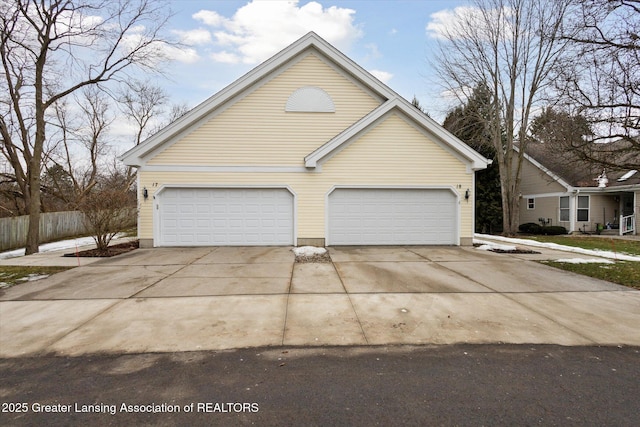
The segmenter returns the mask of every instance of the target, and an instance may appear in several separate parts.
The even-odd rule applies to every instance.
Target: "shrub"
[[[524,223],[526,224],[521,224],[519,227],[519,231],[523,233],[532,234],[541,234],[542,227],[538,224],[534,223]]]
[[[562,235],[567,234],[567,231],[565,227],[561,226],[548,226],[546,227],[541,227],[541,234],[548,235]]]
[[[542,226],[538,224],[534,223],[527,223],[519,225],[519,231],[523,233],[531,234],[536,235],[560,235],[567,234],[566,228],[562,226]]]
[[[116,188],[102,188],[96,189],[90,193],[78,204],[78,208],[84,215],[83,222],[92,235],[96,243],[99,252],[106,252],[108,246],[112,238],[119,232],[136,223],[136,210],[135,205],[133,206],[130,192]]]

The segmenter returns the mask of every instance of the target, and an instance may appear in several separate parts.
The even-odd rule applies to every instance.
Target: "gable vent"
[[[291,94],[287,101],[285,109],[286,112],[325,112],[323,113],[335,112],[335,106],[329,94],[319,87],[307,86],[298,89]]]

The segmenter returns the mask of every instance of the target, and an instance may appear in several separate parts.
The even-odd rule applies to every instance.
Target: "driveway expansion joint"
[[[175,275],[189,266],[194,264],[197,261],[210,254],[214,252],[220,248],[213,248],[213,249],[199,257],[193,259],[187,263],[183,264],[170,264],[173,265],[182,265],[182,267],[164,277],[159,278],[159,279],[135,293],[124,299],[132,299],[137,298],[137,295],[156,285],[160,282]]]

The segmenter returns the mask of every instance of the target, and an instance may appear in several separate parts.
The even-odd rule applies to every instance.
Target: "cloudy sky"
[[[295,0],[237,1],[174,0],[170,2],[174,15],[169,26],[171,33],[185,44],[185,48],[171,54],[175,60],[169,68],[170,81],[159,82],[166,89],[174,103],[186,103],[189,107],[193,107],[308,32],[314,31],[410,101],[414,94],[435,119],[442,120],[445,104],[438,99],[440,91],[429,68],[429,57],[433,55],[438,26],[445,25],[450,11],[468,2],[460,0],[384,1]]]

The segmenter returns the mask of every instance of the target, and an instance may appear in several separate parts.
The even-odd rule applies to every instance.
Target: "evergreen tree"
[[[482,85],[475,89],[466,104],[459,106],[449,112],[445,119],[443,126],[461,140],[487,158],[495,160],[496,156],[495,149],[491,141],[491,136],[486,124],[488,115],[491,114],[491,93],[486,86]],[[483,170],[476,172],[475,201],[475,232],[493,233],[502,231],[502,202],[499,169],[496,161]]]

